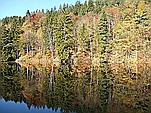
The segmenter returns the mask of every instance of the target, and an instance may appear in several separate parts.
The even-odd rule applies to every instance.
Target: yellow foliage
[[[36,36],[41,37],[43,36],[42,28],[40,27],[37,32]]]
[[[134,0],[125,0],[123,3],[124,7],[129,8],[135,7],[134,6]]]
[[[144,0],[140,0],[138,4],[137,11],[137,12],[140,16],[143,11],[145,7],[145,3]]]
[[[95,67],[99,67],[100,65],[100,58],[98,57],[94,57],[92,60],[92,65]]]

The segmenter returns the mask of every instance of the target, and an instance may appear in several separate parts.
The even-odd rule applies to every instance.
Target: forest
[[[40,10],[38,9],[33,12],[27,10],[24,17],[17,16],[7,17],[0,20],[0,58],[2,62],[9,61],[15,61],[24,63],[29,64],[37,64],[52,63],[56,65],[59,63],[70,63],[76,65],[89,65],[98,66],[102,63],[129,63],[127,64],[136,63],[150,63],[151,59],[151,11],[151,4],[150,0],[89,0],[82,3],[78,0],[74,5],[62,4],[58,9],[55,7],[45,11],[44,9]]]
[[[35,11],[26,10],[25,16],[13,16],[0,19],[0,91],[0,111],[4,108],[1,101],[23,104],[30,110],[36,108],[40,110],[43,109],[51,109],[56,112],[66,113],[70,112],[79,113],[150,113],[151,109],[151,59],[151,4],[150,0],[88,0],[83,3],[79,1],[72,5],[66,4],[60,5],[59,9],[55,6],[50,9],[38,9]],[[5,106],[7,110],[10,110],[9,106]],[[19,105],[17,109],[19,111]]]

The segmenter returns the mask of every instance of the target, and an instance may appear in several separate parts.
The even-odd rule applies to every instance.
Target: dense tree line
[[[151,29],[150,28],[151,19],[150,14],[150,7],[151,5],[149,1],[139,0],[100,0],[92,1],[94,0],[89,0],[82,3],[78,1],[73,5],[64,4],[57,9],[55,7],[50,10],[42,11],[38,10],[35,12],[31,12],[28,10],[25,17],[16,17],[18,16],[2,18],[0,26],[1,36],[0,35],[1,43],[1,59],[4,61],[15,60],[22,56],[31,57],[39,56],[37,58],[48,58],[53,59],[57,58],[61,60],[69,60],[73,62],[77,62],[76,58],[78,57],[78,61],[80,58],[89,59],[90,61],[94,61],[99,58],[100,62],[112,62],[116,63],[123,62],[129,62],[141,60],[142,61],[147,62],[151,55],[150,46],[151,48],[150,39],[151,35],[150,34]],[[79,59],[79,54],[81,55]]]
[[[8,60],[14,60],[18,58],[19,54],[19,49],[21,48],[18,48],[19,44],[19,41],[18,41],[20,37],[20,33],[21,34],[24,32],[21,29],[22,25],[24,21],[24,18],[19,17],[15,16],[13,17],[7,17],[1,20],[1,25],[0,29],[1,31],[0,40],[1,44],[0,46],[1,50],[0,48],[1,52],[1,57],[2,59],[7,61]]]

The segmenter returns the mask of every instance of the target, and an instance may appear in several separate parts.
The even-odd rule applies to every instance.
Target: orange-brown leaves
[[[78,20],[79,18],[79,16],[76,16],[71,12],[67,15],[71,17],[74,22]]]
[[[72,58],[74,63],[74,64],[72,68],[73,69],[73,73],[78,73],[78,72],[82,73],[83,72],[87,72],[90,68],[91,64],[91,60],[89,56],[89,53],[85,51],[80,50],[80,51],[77,52],[73,54]]]
[[[110,7],[106,9],[106,12],[108,19],[113,19],[114,26],[115,25],[116,25],[120,19],[121,13],[120,14],[120,9],[116,7]]]
[[[36,11],[36,13],[34,13],[28,17],[25,18],[28,20],[30,20],[23,23],[23,27],[27,26],[28,24],[29,27],[36,26],[36,28],[37,30],[40,26],[40,19],[45,15],[43,13],[39,11],[40,12]]]

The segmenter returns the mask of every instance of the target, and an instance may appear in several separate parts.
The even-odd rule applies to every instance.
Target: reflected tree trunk
[[[28,65],[26,69],[27,69],[27,79],[28,81],[29,74]]]
[[[33,71],[34,73],[33,67],[32,65],[32,74],[31,79],[33,79],[34,74]]]

